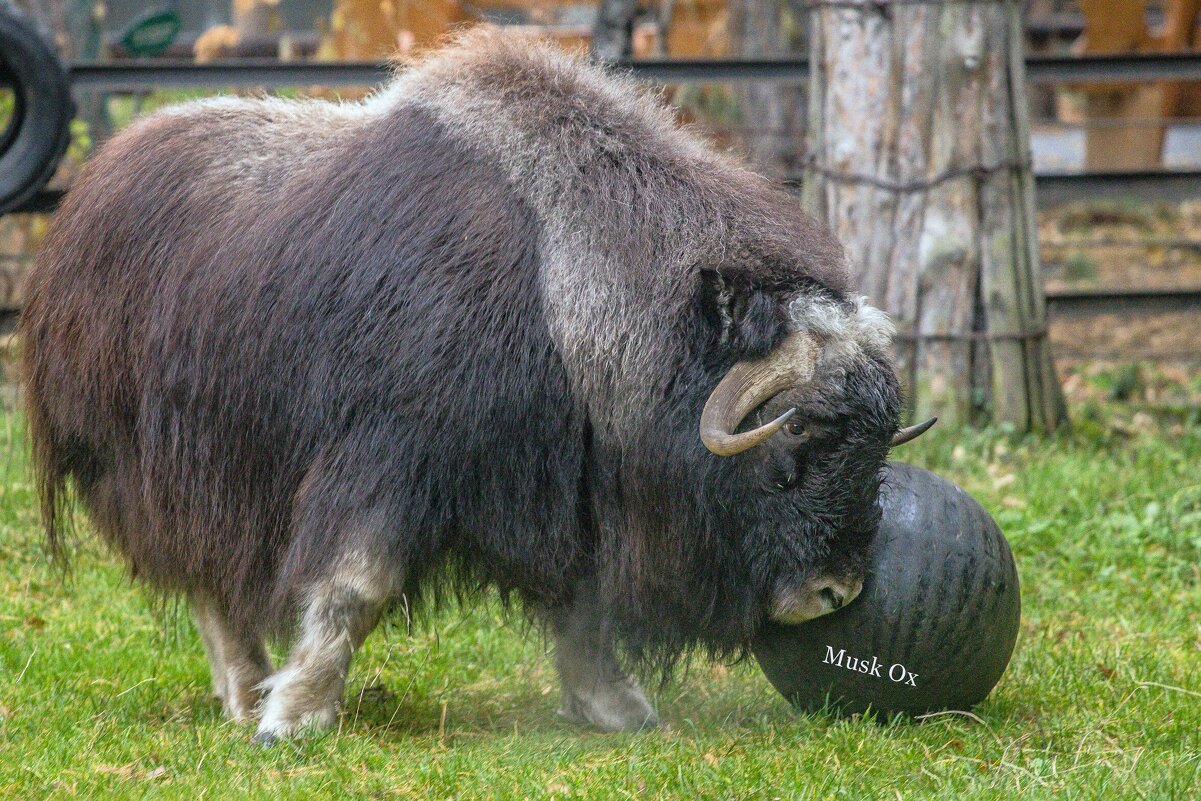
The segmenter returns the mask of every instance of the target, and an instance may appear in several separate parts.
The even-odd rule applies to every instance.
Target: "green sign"
[[[171,9],[152,12],[131,24],[121,39],[122,46],[130,54],[136,56],[152,56],[163,52],[175,39],[181,29],[181,22],[177,13]]]

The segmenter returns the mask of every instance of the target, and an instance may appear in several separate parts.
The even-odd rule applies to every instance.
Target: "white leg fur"
[[[267,695],[260,711],[260,724],[254,738],[256,743],[269,744],[280,738],[293,736],[304,730],[329,728],[336,722],[352,655],[375,626],[391,594],[395,582],[367,560],[345,559],[333,576],[310,589],[298,639],[292,648],[287,663],[278,672],[261,682],[260,688]]]
[[[193,612],[210,665],[214,694],[221,700],[225,713],[230,719],[241,722],[252,721],[261,696],[258,686],[271,672],[270,661],[261,639],[240,635],[233,630],[220,606],[204,596],[194,595],[191,599]]]
[[[560,677],[562,704],[558,714],[572,721],[591,725],[603,731],[634,731],[658,726],[658,715],[637,682],[621,670],[611,642],[603,633],[604,627],[589,587],[584,585],[570,608],[552,614],[551,626],[555,644],[555,662]]]

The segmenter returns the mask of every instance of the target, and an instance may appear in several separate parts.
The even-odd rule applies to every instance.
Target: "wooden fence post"
[[[1038,258],[1019,5],[1011,0],[811,0],[810,6],[810,99],[804,202],[809,211],[828,221],[845,244],[860,288],[898,324],[898,361],[917,417],[936,414],[952,422],[991,420],[1025,430],[1052,430],[1067,419],[1046,336],[1046,314]]]

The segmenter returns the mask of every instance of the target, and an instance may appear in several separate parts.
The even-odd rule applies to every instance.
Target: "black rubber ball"
[[[813,712],[825,708],[844,714],[866,712],[921,714],[944,710],[967,710],[985,698],[998,682],[1013,653],[1020,620],[1019,582],[1011,551],[995,521],[968,493],[925,469],[891,462],[880,497],[883,519],[874,546],[871,569],[858,598],[838,611],[797,626],[768,625],[756,640],[753,650],[767,678],[783,695],[799,707]]]

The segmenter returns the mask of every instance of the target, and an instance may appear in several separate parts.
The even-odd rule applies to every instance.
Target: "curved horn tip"
[[[797,413],[798,409],[797,407],[792,407],[769,423],[766,427],[772,427],[777,431],[790,419]]]
[[[789,412],[760,428],[739,434],[735,433],[749,413],[784,390],[802,385],[812,379],[820,349],[814,336],[805,330],[787,335],[769,354],[757,359],[740,361],[733,365],[709,395],[701,414],[700,434],[705,447],[718,456],[734,455],[757,445],[776,433],[793,412]]]
[[[894,447],[904,444],[913,440],[925,433],[938,421],[938,417],[934,416],[924,422],[903,428],[896,433],[891,440],[890,447]]]
[[[718,431],[702,430],[701,435],[702,442],[709,451],[718,456],[732,456],[755,447],[768,439],[780,430],[786,422],[796,414],[798,409],[793,407],[768,423],[755,429],[739,434],[729,434]]]

